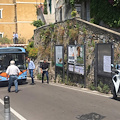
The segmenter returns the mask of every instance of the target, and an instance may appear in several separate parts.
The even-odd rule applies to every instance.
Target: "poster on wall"
[[[84,45],[77,45],[75,50],[76,56],[75,54],[76,63],[82,65],[84,64]]]
[[[72,72],[74,71],[74,65],[69,65],[68,70]]]
[[[75,70],[74,68],[75,73],[84,75],[84,67],[82,66],[75,66]]]
[[[55,46],[55,48],[56,54],[55,52],[56,60],[56,66],[63,67],[63,46]]]
[[[104,72],[108,72],[111,73],[111,56],[103,56],[103,70]]]
[[[71,45],[69,46],[68,47],[68,63],[70,63],[74,64],[75,62],[75,46]]]

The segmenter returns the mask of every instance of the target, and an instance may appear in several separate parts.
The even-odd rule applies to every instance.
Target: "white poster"
[[[68,70],[72,72],[74,71],[74,65],[69,65]]]
[[[76,73],[84,75],[84,67],[82,66],[75,66],[75,71]]]
[[[68,46],[68,63],[74,63],[75,61],[75,46]]]
[[[56,46],[56,66],[58,66],[62,67],[63,65],[63,58],[62,53],[63,51],[62,50],[63,46]]]
[[[109,72],[110,74],[111,70],[111,56],[104,56],[103,59],[103,71],[105,72]]]

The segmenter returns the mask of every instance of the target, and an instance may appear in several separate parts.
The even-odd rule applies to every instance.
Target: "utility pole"
[[[15,16],[14,20],[15,24],[15,32],[17,33],[18,32],[17,27],[17,11],[16,0],[13,0],[14,4],[14,8]]]

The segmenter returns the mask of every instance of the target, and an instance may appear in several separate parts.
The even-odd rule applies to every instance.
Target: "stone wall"
[[[64,44],[65,50],[65,56],[67,53],[67,44],[74,44],[75,41],[75,39],[78,44],[84,44],[84,40],[85,40],[86,46],[86,82],[88,86],[91,82],[94,82],[94,70],[95,52],[95,44],[98,43],[104,43],[113,42],[115,47],[114,48],[114,61],[117,62],[119,61],[120,52],[119,47],[120,49],[119,37],[120,39],[120,33],[116,32],[100,26],[90,23],[79,18],[74,18],[65,21],[59,22],[54,24],[54,28],[51,34],[56,34],[57,37],[52,37],[49,38],[57,41],[53,43],[56,44]],[[35,47],[39,47],[42,43],[43,42],[41,37],[41,31],[45,31],[46,29],[50,28],[50,25],[46,26],[43,26],[34,30],[34,41]],[[108,84],[111,84],[111,80],[110,80],[106,80],[111,78],[104,78],[102,79],[100,76],[100,80],[102,80]],[[35,61],[39,61],[41,57],[41,55],[39,52],[38,59]],[[75,80],[80,83],[79,77],[77,77],[75,78],[79,80]],[[52,49],[50,50],[53,50],[53,44],[50,43],[51,46],[52,44]],[[63,35],[62,33],[61,31],[63,31]],[[54,60],[54,59],[55,58],[51,59]],[[49,36],[51,36],[50,34]],[[50,40],[49,42],[51,42]],[[109,83],[107,82],[109,81]],[[51,29],[50,30],[51,32]],[[37,65],[37,62],[36,63]]]

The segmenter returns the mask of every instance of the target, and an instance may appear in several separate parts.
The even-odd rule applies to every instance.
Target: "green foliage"
[[[37,78],[38,80],[42,80],[42,74],[37,74]],[[47,80],[46,76],[44,76],[44,81]]]
[[[100,84],[99,82],[97,89],[99,92],[108,94],[110,90],[109,86],[105,84],[103,84],[100,80]]]
[[[34,20],[31,24],[34,26],[38,28],[39,27],[45,24],[40,20],[35,20],[37,21]]]
[[[37,74],[37,79],[42,80],[42,74]]]
[[[0,43],[3,44],[11,44],[13,42],[5,36],[6,37],[0,38]]]
[[[44,14],[48,14],[47,7],[47,1],[45,0],[44,3]]]
[[[77,13],[76,9],[75,11],[74,9],[71,13],[72,18],[73,17],[76,17]]]
[[[28,53],[28,57],[35,59],[36,58],[38,53],[38,49],[36,48],[34,48],[34,41],[33,41],[28,44],[30,45],[27,45],[26,50]]]
[[[96,88],[92,82],[88,87],[90,90],[96,90]]]
[[[30,52],[30,49],[34,47],[34,42],[33,41],[31,42],[27,45],[26,50],[28,52]]]
[[[25,44],[26,43],[26,39],[24,38],[19,38],[18,40],[18,44]]]
[[[50,28],[53,29],[54,29],[54,26],[56,26],[52,23],[50,23]]]
[[[36,58],[38,53],[38,49],[36,48],[31,48],[28,55],[29,57],[35,59]]]
[[[114,6],[110,4],[108,0],[91,0],[90,9],[91,9],[90,11],[92,20],[91,21],[96,24],[99,24],[101,20],[106,24],[107,24],[111,27],[120,27],[120,17],[119,12],[120,14],[120,8]]]

